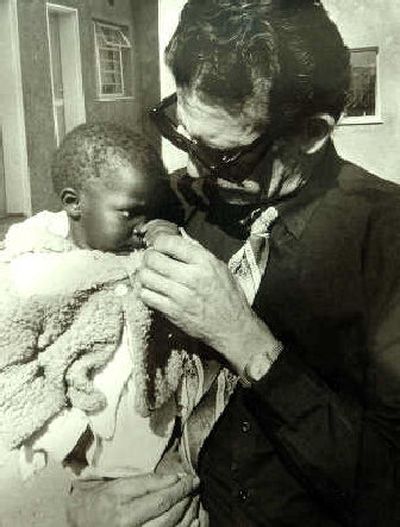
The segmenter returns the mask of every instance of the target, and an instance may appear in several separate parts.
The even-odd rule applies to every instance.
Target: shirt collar
[[[305,184],[299,187],[296,192],[283,197],[266,201],[258,206],[250,205],[241,207],[229,205],[221,201],[215,196],[207,196],[205,200],[202,193],[195,189],[196,181],[186,174],[186,168],[175,172],[172,176],[172,185],[181,197],[187,209],[187,218],[191,217],[192,213],[197,209],[206,211],[209,222],[217,224],[232,236],[246,239],[252,213],[256,209],[264,209],[269,206],[274,206],[279,214],[279,219],[285,226],[289,233],[296,238],[300,238],[313,213],[319,205],[322,197],[330,187],[334,186],[342,163],[336,152],[333,142],[330,138],[325,145],[316,153],[312,155],[312,168]],[[260,170],[265,171],[271,168],[265,159]],[[213,206],[210,207],[210,200]]]
[[[329,140],[314,167],[311,175],[307,182],[296,194],[276,205],[280,219],[284,224],[288,231],[297,239],[301,237],[305,228],[314,212],[320,204],[323,197],[329,189],[334,186],[342,163],[331,140]]]

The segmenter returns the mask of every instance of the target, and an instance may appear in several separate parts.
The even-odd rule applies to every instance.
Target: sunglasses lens
[[[220,176],[233,182],[239,182],[246,178],[247,170],[243,170],[243,165],[253,164],[262,156],[265,151],[269,147],[269,143],[266,137],[261,136],[251,145],[231,151],[222,151],[199,144],[191,139],[182,129],[177,118],[177,108],[176,93],[163,101],[158,108],[152,111],[151,114],[161,134],[174,145],[178,148],[188,153],[193,160],[199,162],[209,173],[209,177],[214,178]]]

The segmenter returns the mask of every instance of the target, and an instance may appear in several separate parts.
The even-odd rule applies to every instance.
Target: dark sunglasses
[[[250,144],[242,147],[229,150],[214,149],[207,146],[198,141],[193,140],[180,133],[176,112],[177,94],[174,93],[164,99],[149,111],[150,116],[157,127],[162,136],[171,142],[174,146],[188,154],[194,162],[198,163],[206,169],[208,177],[215,178],[221,175],[226,179],[236,183],[244,180],[248,175],[248,170],[243,170],[244,165],[248,168],[256,165],[263,155],[268,150],[272,143],[270,136],[266,134],[263,134],[257,138]]]

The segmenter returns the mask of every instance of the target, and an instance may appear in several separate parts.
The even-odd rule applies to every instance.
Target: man
[[[239,388],[203,449],[199,475],[202,482],[202,499],[213,525],[320,526],[349,525],[400,526],[399,499],[400,395],[400,260],[400,206],[398,186],[383,182],[338,157],[328,135],[343,109],[349,76],[348,55],[337,30],[318,1],[282,1],[192,0],[184,8],[179,25],[165,55],[177,83],[177,113],[181,127],[190,141],[181,140],[180,146],[189,152],[188,176],[202,180],[201,192],[187,192],[185,177],[178,186],[194,206],[186,230],[206,248],[191,246],[189,241],[159,236],[142,273],[142,298],[149,306],[161,310],[178,326],[215,349],[248,386]],[[273,204],[278,215],[270,233],[268,262],[251,310],[225,264],[245,241],[252,218]],[[158,117],[164,135],[180,144],[172,124]]]
[[[399,498],[400,396],[400,194],[397,188],[338,158],[329,136],[343,109],[349,80],[349,53],[320,2],[309,0],[189,0],[165,55],[177,83],[177,93],[153,111],[162,133],[190,155],[186,174],[175,182],[188,205],[187,233],[199,243],[175,236],[158,236],[141,272],[142,299],[190,335],[206,344],[240,377],[238,388],[202,450],[199,466],[201,496],[212,526],[400,526]],[[163,503],[164,509],[182,507],[182,491]],[[133,501],[126,525],[139,525]],[[178,121],[169,118],[176,100]],[[187,514],[179,525],[190,525]]]

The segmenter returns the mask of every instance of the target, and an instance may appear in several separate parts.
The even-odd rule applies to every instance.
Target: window
[[[381,122],[380,115],[380,109],[378,77],[378,48],[363,48],[351,50],[350,60],[351,64],[351,81],[345,109],[342,124],[356,124],[377,123]]]
[[[95,36],[96,57],[98,81],[98,93],[101,98],[116,98],[129,96],[129,93],[125,81],[129,74],[129,68],[131,44],[127,36],[127,29],[123,27],[99,22],[94,22]]]

